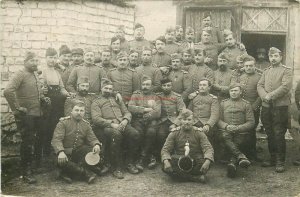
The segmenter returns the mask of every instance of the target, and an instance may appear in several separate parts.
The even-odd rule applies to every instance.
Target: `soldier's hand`
[[[43,101],[48,105],[51,105],[51,99],[48,97],[43,97]]]
[[[44,85],[43,85],[41,89],[42,89],[44,95],[45,93],[45,96],[48,92],[48,87]]]
[[[69,93],[69,97],[71,98],[75,98],[76,97],[76,93],[70,92]]]
[[[267,103],[268,102],[271,100],[271,95],[269,94],[267,94],[264,99]]]
[[[99,154],[100,152],[100,146],[98,144],[93,147],[93,151],[95,154]]]
[[[235,126],[233,125],[228,125],[226,129],[227,131],[234,132],[235,130]]]
[[[147,113],[153,111],[153,109],[151,108],[144,108],[144,113]]]
[[[247,49],[246,48],[244,44],[243,43],[239,43],[238,45],[239,49],[243,51]]]
[[[206,159],[200,170],[200,171],[202,174],[206,174],[206,173],[208,170],[210,166],[211,161],[207,159]]]
[[[58,165],[62,166],[63,165],[68,162],[68,158],[66,154],[62,151],[62,152],[59,153],[58,158]]]
[[[191,100],[197,96],[197,92],[194,92],[190,94],[189,93],[188,98]]]
[[[208,57],[207,56],[204,60],[205,65],[206,64],[210,64],[213,60],[212,58]]]
[[[118,127],[119,131],[123,131],[127,125],[128,124],[128,120],[124,119],[119,125],[119,129]]]
[[[117,93],[115,97],[116,101],[121,102],[123,101],[123,99],[120,93]]]
[[[208,133],[210,129],[209,125],[206,125],[202,127],[202,131],[207,134]]]
[[[164,171],[166,172],[170,172],[168,173],[173,172],[173,170],[171,164],[169,160],[164,160]]]
[[[118,129],[119,128],[119,124],[113,123],[111,123],[111,127],[115,129]]]

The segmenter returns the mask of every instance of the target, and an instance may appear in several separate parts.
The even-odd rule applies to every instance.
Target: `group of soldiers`
[[[133,41],[126,41],[123,27],[118,28],[108,48],[103,50],[99,58],[95,58],[94,50],[77,48],[71,50],[65,45],[60,46],[59,53],[53,48],[47,48],[46,53],[46,65],[38,72],[39,59],[33,52],[27,52],[24,61],[24,69],[15,73],[6,88],[4,94],[14,115],[22,137],[20,152],[23,179],[29,183],[36,182],[31,170],[40,166],[43,158],[49,157],[54,150],[61,178],[70,183],[75,179],[83,179],[91,184],[97,176],[110,172],[118,179],[124,178],[124,166],[131,175],[141,173],[145,168],[154,169],[160,159],[163,171],[175,178],[205,183],[207,171],[215,160],[227,160],[227,175],[235,178],[238,166],[246,168],[254,161],[258,159],[256,152],[256,134],[255,129],[261,120],[268,138],[268,146],[271,160],[262,163],[263,167],[274,166],[276,172],[285,172],[285,162],[286,146],[284,137],[288,127],[288,109],[292,84],[292,69],[282,64],[282,51],[273,47],[268,50],[258,48],[258,60],[248,54],[243,44],[237,43],[232,32],[228,30],[221,31],[211,25],[211,17],[208,13],[203,20],[204,25],[199,38],[191,27],[186,28],[185,35],[182,27],[168,28],[164,35],[151,42],[144,38],[145,28],[140,24],[135,24]],[[100,155],[100,160],[91,164],[87,156],[90,152],[95,155]]]

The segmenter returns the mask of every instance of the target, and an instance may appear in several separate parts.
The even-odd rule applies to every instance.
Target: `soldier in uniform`
[[[138,90],[140,87],[140,82],[136,71],[128,67],[129,62],[128,61],[128,54],[125,52],[120,52],[117,57],[117,68],[111,69],[109,73],[108,74],[108,79],[112,81],[114,88],[114,90],[121,94],[124,100],[125,104],[129,104],[128,103],[134,91]]]
[[[256,145],[256,132],[255,128],[256,128],[259,122],[260,113],[261,101],[257,91],[257,86],[259,79],[260,81],[261,75],[255,71],[255,59],[251,56],[247,55],[240,57],[243,59],[241,59],[243,63],[244,72],[240,77],[239,83],[241,84],[242,88],[242,98],[250,102],[254,114],[255,124],[254,129],[250,132],[251,138],[251,145],[250,149],[245,152],[249,159],[255,160],[259,159],[257,158]]]
[[[192,50],[190,49],[186,49],[182,51],[182,63],[183,61],[182,69],[186,71],[189,71],[190,68],[193,63],[193,57]]]
[[[119,38],[121,42],[120,45],[120,49],[121,51],[125,51],[128,52],[129,50],[129,43],[126,39],[125,36],[125,32],[124,25],[121,25],[117,27],[116,31],[115,36]]]
[[[140,53],[138,54],[141,54],[143,47],[147,47],[151,48],[151,44],[148,40],[144,39],[145,30],[144,26],[138,23],[136,23],[134,29],[134,40],[129,41],[129,47],[130,49],[134,49]]]
[[[41,158],[41,154],[38,149],[41,149],[42,142],[39,138],[42,132],[42,104],[50,104],[50,99],[44,96],[39,81],[37,73],[38,60],[36,54],[32,52],[26,52],[24,62],[24,69],[19,71],[15,73],[9,82],[4,91],[4,95],[11,109],[16,121],[17,127],[21,134],[21,139],[22,139],[20,147],[21,167],[23,180],[30,184],[36,182],[36,179],[33,177],[32,172],[33,167],[32,162],[33,161],[32,152],[33,147],[35,146],[36,159],[38,163]]]
[[[130,49],[129,54],[129,58],[128,56],[129,62],[129,67],[132,69],[136,69],[139,65],[139,60],[138,62],[139,58],[139,54],[136,50],[132,49]]]
[[[180,46],[182,49],[183,50],[187,49],[191,49],[192,54],[194,53],[195,45],[195,32],[193,28],[191,27],[187,27],[186,30],[185,35],[185,39]]]
[[[295,103],[297,107],[298,112],[300,111],[300,83],[298,80],[295,90]],[[294,160],[293,163],[295,166],[300,166],[300,157],[297,158],[299,159]],[[298,115],[298,124],[300,124],[300,117],[299,112]],[[300,152],[300,147],[299,148],[299,154]],[[298,146],[300,146],[300,145],[299,143]]]
[[[96,154],[100,154],[100,148],[101,144],[95,135],[88,121],[83,119],[85,111],[85,105],[82,101],[78,101],[73,103],[72,110],[69,116],[61,119],[57,125],[55,129],[52,141],[52,145],[57,156],[57,162],[58,166],[61,170],[60,176],[70,184],[74,178],[82,178],[90,184],[96,179],[96,174],[90,170],[96,171],[96,167],[89,166],[86,162],[85,159],[86,154],[92,151]]]
[[[275,171],[279,173],[285,171],[285,163],[286,149],[285,134],[289,126],[288,123],[289,116],[288,111],[288,107],[290,104],[290,93],[292,86],[292,69],[286,66],[281,63],[282,59],[282,52],[278,49],[272,46],[269,51],[269,58],[271,66],[263,72],[262,76],[258,83],[257,87],[258,93],[262,101],[262,106],[261,119],[266,132],[268,137],[268,146],[271,158],[269,162],[264,162],[262,165],[266,167],[271,166],[276,166]]]
[[[59,72],[61,76],[64,86],[66,86],[69,76],[74,67],[71,63],[72,54],[70,49],[69,49],[67,45],[62,45],[59,49],[59,62],[56,67],[56,68]]]
[[[153,91],[156,92],[160,90],[160,82],[162,78],[162,74],[159,68],[157,68],[156,64],[153,63],[152,58],[152,50],[149,48],[144,48],[142,52],[142,58],[141,56],[142,62],[142,64],[134,70],[136,70],[138,77],[138,78],[141,82],[143,76],[145,75],[150,77],[151,78]]]
[[[215,148],[217,144],[216,138],[216,134],[217,130],[216,125],[219,119],[219,110],[220,106],[219,105],[218,98],[215,96],[209,93],[211,86],[212,85],[210,80],[206,78],[202,78],[199,82],[198,89],[194,98],[192,98],[188,106],[188,110],[189,108],[194,114],[195,123],[194,126],[199,127],[201,131],[205,133],[207,136],[210,142],[213,146],[215,151],[216,150]]]
[[[100,68],[102,68],[104,72],[104,73],[103,77],[107,78],[108,74],[111,69],[115,68],[115,64],[114,66],[111,62],[112,57],[111,56],[111,50],[107,49],[104,49],[101,53],[101,58],[102,62],[100,64]]]
[[[166,78],[161,80],[161,84],[162,92],[157,94],[161,101],[161,116],[157,136],[159,151],[163,145],[165,141],[165,140],[170,132],[170,128],[171,124],[173,126],[177,124],[176,119],[179,114],[182,110],[186,108],[181,95],[172,91],[172,82],[170,79]]]
[[[251,164],[247,157],[246,157],[244,153],[249,147],[250,134],[254,127],[255,122],[252,108],[250,102],[247,101],[241,98],[242,93],[241,84],[234,83],[231,84],[229,89],[230,99],[226,99],[221,102],[220,107],[220,118],[218,122],[219,131],[224,141],[225,146],[229,153],[231,157],[229,162],[227,166],[227,176],[233,179],[236,175],[237,169],[236,165],[238,164],[240,167],[247,168]]]
[[[171,26],[170,28],[167,28],[165,35],[166,45],[164,51],[168,54],[170,55],[174,53],[181,53],[181,49],[179,45],[175,42],[175,28],[174,30]]]
[[[221,53],[218,57],[218,65],[219,69],[215,71],[214,76],[215,77],[214,82],[212,88],[214,89],[212,90],[213,94],[217,96],[219,100],[220,101],[229,97],[229,87],[231,83],[236,81],[235,76],[234,78],[233,72],[232,70],[228,68],[229,59],[227,55],[228,54]]]
[[[184,31],[182,26],[178,25],[176,25],[175,28],[175,41],[180,47],[181,45],[184,40]]]
[[[106,162],[110,162],[112,166],[113,174],[116,178],[121,179],[125,178],[121,170],[122,162],[122,151],[121,144],[125,144],[128,150],[127,151],[126,160],[127,158],[127,169],[130,173],[135,174],[139,173],[139,172],[135,165],[135,157],[138,153],[138,147],[140,136],[138,131],[129,124],[131,120],[131,114],[126,107],[123,101],[119,100],[116,100],[112,93],[113,93],[113,83],[107,79],[103,78],[101,86],[101,95],[93,101],[91,108],[92,110],[92,121],[95,127],[95,133],[98,138],[102,139],[104,147],[104,153],[106,157]],[[110,154],[106,154],[108,150]]]
[[[241,75],[243,75],[244,73],[244,65],[243,60],[246,55],[247,54],[242,54],[244,55],[237,56],[236,61],[236,69],[233,70],[233,75],[235,76],[236,80],[236,82],[240,83],[241,78],[240,80]]]
[[[267,61],[267,53],[265,48],[258,48],[257,51],[257,55],[256,68],[258,72],[262,74],[264,70],[270,66],[270,62]]]
[[[209,169],[210,165],[214,160],[214,151],[211,145],[206,136],[203,132],[199,132],[198,128],[192,126],[194,122],[193,112],[187,109],[184,109],[179,116],[180,126],[173,129],[173,130],[168,136],[161,151],[161,160],[163,164],[163,171],[172,177],[187,181],[191,181],[205,183],[207,179],[206,174]],[[189,161],[192,161],[190,165],[188,166]],[[186,160],[186,162],[180,162]],[[182,165],[178,165],[182,163]]]
[[[67,90],[71,92],[76,92],[77,82],[78,79],[82,77],[88,77],[90,85],[89,91],[92,93],[98,94],[100,91],[100,83],[102,78],[104,74],[104,69],[100,68],[94,64],[95,56],[94,52],[92,51],[93,50],[87,49],[84,54],[84,61],[83,66],[78,67],[74,68],[70,75],[70,76],[67,83]]]
[[[246,53],[246,51],[243,47],[239,47],[236,42],[236,41],[233,37],[232,31],[227,34],[223,34],[225,35],[225,42],[227,47],[221,52],[227,54],[229,59],[228,66],[229,69],[233,70],[237,68],[237,60],[236,62],[237,57]]]
[[[76,48],[71,50],[72,56],[72,65],[73,67],[82,66],[83,60],[83,49],[79,48]]]
[[[110,59],[111,64],[115,67],[117,67],[117,59],[116,59],[118,54],[121,50],[121,41],[119,37],[113,37],[112,36],[110,45],[111,53],[111,61]]]
[[[79,100],[80,101],[82,101],[85,105],[85,112],[84,119],[89,122],[91,123],[91,104],[95,97],[96,96],[88,93],[89,89],[89,81],[87,77],[82,77],[77,80],[78,85],[77,86],[77,91],[75,96],[71,98],[67,98],[65,102],[64,109],[64,114],[65,116],[69,116],[72,110],[73,103]]]
[[[130,100],[128,106],[128,110],[132,113],[133,117],[131,125],[137,130],[138,130],[141,136],[140,142],[140,146],[141,150],[140,159],[136,166],[139,171],[143,171],[144,164],[148,164],[147,165],[150,170],[156,166],[156,161],[153,156],[153,149],[155,145],[156,136],[158,119],[161,113],[161,102],[159,98],[153,93],[152,88],[152,81],[150,77],[143,75],[141,85],[141,90],[135,91]]]
[[[172,82],[172,90],[177,93],[182,95],[182,97],[185,103],[187,103],[188,96],[191,86],[190,82],[191,80],[189,78],[190,76],[187,71],[181,70],[182,63],[182,59],[180,55],[181,54],[175,53],[171,55],[172,62],[171,69],[171,70],[168,76],[169,80],[170,78]]]
[[[153,63],[157,65],[158,68],[162,68],[160,67],[166,68],[164,67],[169,67],[171,63],[171,59],[170,54],[166,52],[166,41],[165,37],[161,36],[162,37],[157,38],[155,42],[156,53],[157,54],[153,55]]]

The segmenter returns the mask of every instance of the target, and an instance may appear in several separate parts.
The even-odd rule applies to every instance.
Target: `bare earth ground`
[[[38,182],[36,185],[28,185],[23,183],[18,177],[2,185],[2,194],[24,196],[43,196],[47,197],[62,196],[76,196],[80,197],[93,196],[226,196],[230,197],[237,196],[260,196],[265,197],[270,196],[274,197],[277,196],[281,197],[290,196],[300,196],[300,167],[293,166],[291,162],[295,158],[300,156],[300,154],[296,147],[294,142],[290,141],[288,143],[287,171],[281,174],[275,173],[273,168],[260,168],[259,163],[255,163],[248,169],[238,169],[239,173],[238,177],[234,179],[230,179],[226,177],[226,166],[219,164],[215,164],[210,170],[208,176],[210,181],[205,185],[197,183],[178,182],[172,180],[160,170],[160,167],[152,171],[148,170],[139,175],[133,175],[126,173],[124,180],[118,180],[109,175],[103,177],[99,177],[94,184],[89,185],[84,182],[75,182],[70,185],[55,179],[56,175],[55,171],[46,172],[42,173],[37,176]],[[265,141],[258,144],[263,147],[264,151],[260,155],[263,159],[268,157]]]

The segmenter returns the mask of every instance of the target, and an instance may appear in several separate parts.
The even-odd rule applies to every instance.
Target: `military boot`
[[[278,154],[276,159],[275,172],[280,173],[284,172],[285,170],[285,154]]]
[[[23,167],[22,172],[22,178],[25,182],[29,184],[33,184],[37,182],[37,181],[33,175],[32,170],[31,171],[30,167],[26,166],[27,167]]]
[[[274,155],[272,154],[270,158],[270,160],[262,162],[261,166],[264,167],[272,167],[276,165],[276,155]]]

